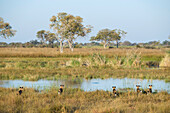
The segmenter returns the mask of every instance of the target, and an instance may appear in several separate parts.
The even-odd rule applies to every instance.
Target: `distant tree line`
[[[0,47],[15,47],[32,48],[32,47],[43,48],[47,47],[50,48],[58,48],[60,47],[60,43],[58,41],[51,43],[53,44],[49,43],[44,43],[41,41],[35,40],[31,40],[31,41],[23,43],[19,42],[5,43],[7,42],[0,42]],[[142,43],[132,43],[129,41],[119,42],[118,46],[119,45],[121,47],[134,47],[141,48],[139,47],[149,48],[153,48],[157,46],[161,46],[168,47],[170,46],[170,41],[166,40],[162,42],[162,43],[158,41],[153,41]],[[103,47],[105,45],[101,42],[97,42],[91,41],[93,42],[85,43],[80,43],[76,42],[72,44],[74,47],[74,48],[91,47],[99,46]],[[113,47],[117,48],[117,43],[112,42],[108,44],[107,45],[109,49],[109,47]],[[69,48],[69,46],[68,42],[64,42],[62,47]]]

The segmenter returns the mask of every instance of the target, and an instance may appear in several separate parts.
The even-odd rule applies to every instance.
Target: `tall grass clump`
[[[89,65],[94,66],[98,66],[107,65],[108,61],[108,57],[107,59],[106,56],[104,56],[98,53],[94,53],[88,57],[86,62],[89,62]]]
[[[127,51],[125,56],[122,56],[114,55],[114,59],[110,59],[105,56],[98,53],[95,53],[90,56],[87,59],[86,57],[85,63],[89,66],[110,66],[116,68],[138,68],[142,67],[141,54],[141,52],[139,52],[136,50],[130,50],[128,51]]]
[[[80,66],[80,61],[78,60],[74,60],[74,58],[71,62],[71,65],[74,66]]]
[[[170,55],[168,53],[162,60],[160,63],[160,67],[170,67]]]
[[[126,52],[126,56],[119,56],[115,55],[114,59],[110,62],[110,66],[111,65],[116,68],[133,68],[131,67],[136,68],[140,68],[142,65],[141,57],[141,53],[136,50],[130,50]]]

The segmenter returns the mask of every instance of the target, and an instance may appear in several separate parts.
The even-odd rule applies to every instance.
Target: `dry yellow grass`
[[[21,96],[16,95],[17,90],[15,89],[10,89],[0,88],[0,112],[7,113],[9,112],[18,113],[22,112],[27,113],[109,113],[107,112],[114,113],[149,113],[168,113],[170,110],[169,105],[170,107],[170,95],[164,92],[156,94],[145,95],[143,94],[137,96],[136,92],[133,92],[121,93],[119,97],[114,98],[114,97],[111,92],[101,91],[86,92],[82,91],[79,89],[64,89],[64,93],[62,95],[58,95],[57,92],[58,88],[56,88],[52,89],[47,92],[40,92],[42,93],[37,92],[32,89],[25,89]]]
[[[132,69],[122,69],[106,68],[100,67],[102,68],[91,68],[78,67],[74,68],[60,68],[56,69],[42,68],[24,69],[16,68],[4,68],[0,69],[0,78],[1,80],[16,79],[30,80],[34,81],[45,78],[48,79],[60,78],[65,77],[77,77],[75,76],[86,78],[88,79],[93,78],[125,78],[123,77],[133,78],[152,79],[166,79],[169,81],[170,81],[170,77],[169,75],[170,71],[169,67],[168,69],[144,69],[140,70]]]
[[[160,64],[161,67],[170,67],[170,55],[167,54],[165,57],[165,59],[164,57]]]
[[[115,55],[120,55],[118,56],[126,55],[127,51],[130,50],[134,49],[141,53],[142,56],[164,56],[165,54],[166,49],[147,49],[141,48],[137,49],[133,48],[132,49],[122,48],[106,49],[94,48],[76,48],[75,47],[74,52],[69,52],[71,51],[67,48],[64,49],[64,53],[62,54],[61,55],[58,48],[0,48],[0,57],[73,57],[88,56],[89,54],[96,53],[100,53],[109,57],[113,57]]]
[[[111,49],[89,48],[75,48],[75,52],[70,52],[70,50],[69,49],[65,49],[65,53],[61,54],[57,50],[57,48],[0,48],[0,79],[16,79],[33,80],[37,80],[42,78],[46,78],[67,76],[78,76],[86,78],[100,78],[119,77],[117,78],[128,77],[146,78],[163,79],[168,79],[169,82],[169,71],[164,71],[164,69],[158,70],[149,70],[142,67],[134,69],[128,69],[134,67],[134,66],[127,66],[118,67],[116,62],[113,67],[109,62],[107,65],[97,65],[95,61],[95,65],[87,66],[82,66],[80,62],[76,61],[76,59],[80,59],[80,57],[86,57],[81,59],[83,64],[84,62],[85,61],[90,61],[91,57],[87,57],[92,54],[95,55],[92,53],[99,53],[103,56],[105,56],[108,58],[103,60],[105,60],[109,59],[110,61],[114,61],[115,55],[119,56],[123,56],[127,55],[127,53],[131,54],[133,51],[137,51],[141,55],[141,59],[138,61],[147,61],[154,60],[160,62],[162,57],[163,58],[166,53],[166,49],[132,49],[118,48]],[[67,63],[68,62],[73,63],[70,65],[66,65]],[[53,57],[51,58],[45,58],[47,57]],[[136,59],[135,62],[137,62]]]

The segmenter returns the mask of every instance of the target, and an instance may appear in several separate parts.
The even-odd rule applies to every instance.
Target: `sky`
[[[127,33],[126,37],[121,40],[123,41],[127,40],[131,42],[147,42],[156,40],[157,41],[161,41],[168,40],[168,36],[170,35],[170,0],[0,0],[0,15],[4,20],[6,22],[10,23],[13,29],[17,30],[16,36],[6,39],[0,38],[0,42],[5,42],[9,43],[14,42],[26,42],[37,39],[36,35],[37,31],[42,30],[50,30],[49,23],[50,25],[50,19],[54,14],[55,16],[60,12],[65,12],[71,14],[75,16],[79,16],[83,18],[83,25],[89,25],[93,26],[93,31],[84,38],[81,37],[75,42],[88,43],[91,36],[95,36],[98,32],[98,31],[106,28],[111,29],[120,29],[126,31]]]

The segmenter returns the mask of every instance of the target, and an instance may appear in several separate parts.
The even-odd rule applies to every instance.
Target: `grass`
[[[65,58],[73,58],[86,57],[94,53],[98,53],[99,52],[103,55],[104,55],[109,58],[113,58],[115,55],[120,56],[125,56],[127,51],[130,50],[138,50],[138,52],[140,52],[142,57],[144,57],[144,61],[146,58],[150,58],[154,56],[160,58],[164,57],[165,53],[170,49],[147,49],[141,48],[137,49],[133,48],[132,49],[122,48],[106,49],[96,48],[76,48],[75,47],[74,52],[69,52],[71,51],[67,48],[64,49],[64,53],[62,54],[61,55],[58,48],[0,48],[0,56],[1,58],[12,57],[33,57],[31,58],[40,57],[47,57],[60,58],[64,57]],[[155,58],[154,59],[155,61]],[[157,58],[156,59],[157,61]]]
[[[54,79],[65,77],[82,77],[87,79],[96,78],[118,78],[122,78],[126,77],[131,78],[152,79],[166,79],[166,81],[169,81],[170,79],[170,75],[169,77],[170,70],[168,69],[128,69],[118,69],[107,67],[94,67],[90,68],[84,67],[77,67],[75,68],[70,67],[66,68],[50,69],[45,68],[39,69],[18,69],[14,68],[4,69],[0,69],[0,78],[1,80],[17,79],[29,80],[34,81],[45,78],[51,79],[55,78]]]
[[[107,49],[97,48],[75,48],[73,53],[68,50],[70,49],[64,49],[64,53],[60,54],[58,48],[0,48],[0,80],[19,79],[25,80],[34,81],[45,78],[46,79],[70,78],[79,77],[88,79],[95,78],[122,78],[126,77],[130,78],[153,79],[162,79],[166,81],[166,82],[170,82],[170,75],[169,77],[170,69],[168,68],[147,68],[147,64],[150,62],[166,63],[169,58],[165,57],[167,50],[169,53],[169,49],[144,49],[142,48],[138,49],[130,48],[132,49],[122,48]],[[36,113],[38,112],[43,113],[68,113],[66,112],[73,113],[88,113],[92,112],[97,113],[139,113],[143,112],[156,113],[168,113],[170,110],[170,95],[165,92],[161,92],[156,94],[146,95],[138,95],[132,91],[121,93],[119,97],[114,98],[111,92],[107,91],[98,91],[86,92],[79,89],[73,89],[65,88],[63,95],[58,95],[57,90],[58,92],[58,87],[54,87],[40,93],[40,92],[31,88],[25,88],[23,94],[20,96],[16,95],[17,89],[5,88],[0,88],[0,113],[16,112],[17,113],[21,112]]]
[[[170,67],[170,54],[167,54],[160,63],[160,66],[165,67]]]
[[[0,79],[15,79],[32,80],[30,81],[38,80],[44,78],[53,79],[51,78],[70,77],[77,77],[75,76],[86,78],[88,79],[93,78],[111,78],[109,77],[118,78],[125,78],[123,77],[137,78],[150,79],[148,78],[157,79],[166,79],[166,81],[170,81],[169,74],[170,73],[169,69],[147,69],[150,61],[153,61],[150,63],[154,64],[155,62],[159,64],[167,53],[166,53],[170,49],[142,49],[144,48],[137,49],[133,48],[129,49],[125,48],[104,49],[98,48],[75,48],[75,52],[70,52],[69,49],[65,49],[65,53],[61,54],[57,50],[57,48],[0,48]]]
[[[33,113],[88,113],[107,113],[115,113],[113,112],[120,113],[140,113],[144,112],[153,113],[168,113],[170,110],[169,105],[170,107],[170,99],[169,101],[170,96],[169,94],[165,92],[161,92],[156,94],[144,95],[142,94],[137,96],[136,92],[131,92],[121,93],[119,97],[113,97],[112,93],[107,91],[99,91],[85,92],[79,89],[70,89],[68,88],[64,89],[64,93],[61,95],[57,95],[58,88],[53,88],[47,91],[42,92],[40,93],[33,89],[24,89],[23,95],[19,95],[21,96],[16,95],[17,89],[10,89],[0,88],[0,111],[4,113],[11,112],[16,113],[20,112]]]

